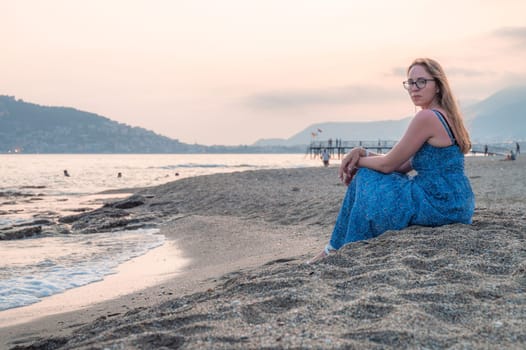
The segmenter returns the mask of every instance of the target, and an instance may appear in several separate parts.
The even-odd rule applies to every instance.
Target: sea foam
[[[124,262],[144,254],[150,250],[164,244],[165,236],[158,234],[158,229],[143,229],[131,231],[109,232],[85,235],[69,235],[0,242],[0,254],[6,260],[0,268],[0,310],[23,306],[35,303],[46,297],[77,287],[101,280],[107,275],[115,273],[118,266]]]

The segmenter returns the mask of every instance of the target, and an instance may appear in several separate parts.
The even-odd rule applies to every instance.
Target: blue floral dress
[[[411,225],[436,226],[454,223],[471,224],[475,203],[474,195],[468,179],[464,173],[464,156],[457,144],[444,118],[438,111],[434,111],[446,129],[453,144],[447,147],[435,147],[426,143],[417,151],[412,160],[413,169],[417,171],[417,175],[411,176],[397,172],[386,174],[365,168],[360,168],[349,185],[329,243],[331,248],[338,249],[346,243],[373,238],[389,230],[399,230]]]

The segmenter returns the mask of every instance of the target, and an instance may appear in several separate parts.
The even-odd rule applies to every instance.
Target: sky
[[[288,138],[315,123],[343,121],[367,121],[401,119],[414,114],[414,107],[402,85],[407,67],[415,57],[431,57],[441,62],[460,105],[466,105],[485,98],[505,87],[526,84],[526,0],[512,0],[226,0],[0,0],[0,94],[47,106],[64,106],[95,113],[121,123],[148,129],[183,142],[210,145],[249,145],[264,138]]]

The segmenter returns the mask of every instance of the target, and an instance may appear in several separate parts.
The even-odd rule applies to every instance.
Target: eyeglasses
[[[414,85],[419,89],[423,89],[426,85],[428,81],[433,81],[436,79],[431,79],[419,78],[415,80],[417,81],[410,80],[406,81],[403,82],[403,85],[406,90],[410,90],[413,85]]]

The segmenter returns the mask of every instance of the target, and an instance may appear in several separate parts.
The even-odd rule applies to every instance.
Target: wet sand
[[[449,225],[436,228],[412,227],[399,231],[390,231],[373,240],[351,244],[315,266],[303,263],[319,251],[330,235],[345,188],[337,179],[335,167],[323,168],[253,171],[191,178],[140,191],[148,199],[145,204],[128,210],[138,215],[146,213],[154,216],[163,233],[178,246],[188,263],[181,273],[155,286],[75,311],[46,317],[0,330],[1,347],[24,349],[108,349],[178,349],[222,348],[229,349],[290,348],[454,348],[499,348],[520,349],[526,347],[526,259],[525,230],[526,158],[509,163],[492,157],[466,159],[466,170],[478,200],[473,225]]]
[[[0,312],[0,328],[29,322],[40,318],[44,315],[52,315],[79,310],[98,303],[136,292],[151,286],[159,284],[179,274],[188,263],[188,259],[183,258],[182,253],[176,246],[174,241],[169,241],[161,246],[151,250],[146,254],[133,259],[120,265],[115,274],[108,275],[103,280],[85,285],[79,288],[70,289],[62,293],[47,297],[37,303],[22,307],[14,308]]]

